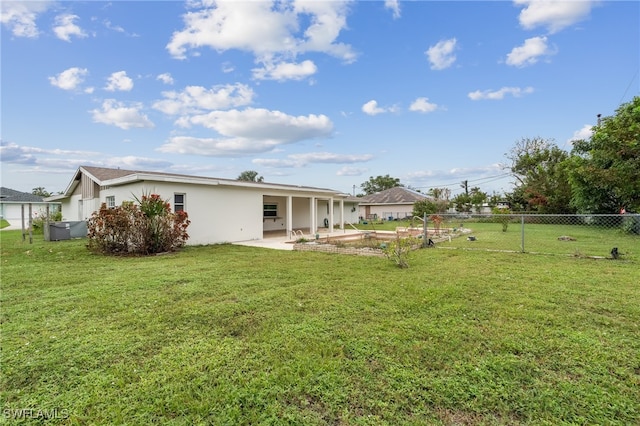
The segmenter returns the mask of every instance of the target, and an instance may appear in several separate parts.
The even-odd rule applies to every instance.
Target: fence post
[[[32,207],[32,203],[29,203],[28,206],[29,219],[28,220],[29,230],[28,228],[29,234],[29,243],[32,244],[33,242],[33,234],[32,215],[33,214]]]
[[[23,243],[26,239],[25,219],[25,205],[23,204],[21,204],[21,222],[22,238]]]
[[[423,247],[427,247],[428,236],[427,225],[428,227],[427,220],[427,216],[426,212],[424,213],[423,214],[423,239],[422,243]]]
[[[524,253],[525,251],[525,231],[524,226],[525,222],[524,219],[524,215],[521,215],[521,252]]]

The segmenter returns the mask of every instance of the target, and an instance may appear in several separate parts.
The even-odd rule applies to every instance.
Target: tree
[[[430,215],[438,213],[445,213],[449,205],[449,199],[451,192],[448,188],[431,188],[427,193],[433,198],[428,198],[415,202],[413,206],[413,216],[422,217],[426,214]]]
[[[50,197],[52,194],[49,192],[43,187],[37,187],[32,189],[32,194],[35,195],[43,197]]]
[[[438,204],[432,199],[423,199],[425,200],[416,201],[413,205],[412,217],[413,216],[422,218],[425,214],[430,215],[434,214],[438,212]]]
[[[573,193],[572,203],[582,213],[618,213],[623,207],[628,211],[640,211],[640,97],[635,96],[632,101],[621,105],[614,116],[603,118],[599,125],[592,127],[593,134],[590,139],[574,141],[570,166],[569,177]]]
[[[458,212],[471,212],[472,206],[476,213],[480,213],[482,206],[489,197],[487,193],[481,191],[479,187],[474,187],[469,190],[466,186],[462,186],[465,192],[457,195],[452,199],[452,202]]]
[[[243,171],[237,178],[237,180],[241,181],[254,182],[263,182],[264,180],[263,176],[258,176],[258,172],[253,170],[246,170],[248,171]]]
[[[568,180],[568,164],[569,154],[557,146],[554,141],[537,137],[532,139],[526,138],[521,139],[505,156],[512,163],[507,167],[517,180],[513,193],[506,196],[511,205],[515,208],[542,213],[572,213],[576,211],[571,205],[571,187]]]
[[[488,197],[487,193],[481,191],[479,187],[472,187],[469,194],[471,204],[477,212],[475,213],[480,213],[482,207]]]
[[[452,200],[452,204],[454,205],[457,212],[462,212],[467,213],[471,211],[471,198],[468,193],[463,192],[454,196]]]
[[[371,176],[368,181],[361,184],[361,187],[366,195],[370,195],[379,192],[395,187],[401,187],[405,186],[400,183],[400,179],[391,177],[388,174],[384,176],[379,176],[375,177]]]

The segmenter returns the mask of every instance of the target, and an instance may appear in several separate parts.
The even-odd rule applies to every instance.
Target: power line
[[[623,101],[627,94],[627,93],[633,82],[636,78],[637,77],[640,70],[640,68],[636,70],[636,72],[630,81],[629,84],[625,90],[624,94],[623,95],[618,104],[621,105]]]
[[[461,182],[465,180],[469,183],[475,182],[480,183],[487,183],[502,179],[503,178],[508,176],[512,176],[512,173],[508,172],[510,173],[505,173],[498,175],[474,179],[463,179],[454,183],[442,184],[438,185],[438,187],[442,187],[459,186]],[[432,188],[433,185],[429,186],[420,186],[412,187],[417,189],[426,188]],[[481,182],[485,180],[487,182]]]

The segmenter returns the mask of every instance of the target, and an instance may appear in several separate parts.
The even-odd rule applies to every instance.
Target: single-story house
[[[359,209],[359,216],[363,219],[381,219],[388,220],[401,219],[412,216],[413,206],[415,202],[430,198],[426,195],[416,191],[403,187],[395,187],[365,196],[360,198]]]
[[[47,205],[51,207],[50,214],[54,212],[58,205],[51,205],[43,200],[43,197],[29,193],[22,192],[4,187],[0,187],[0,218],[4,219],[9,223],[11,228],[21,228],[23,224],[22,222],[24,216],[24,224],[25,228],[29,226],[29,214],[31,211],[31,219],[46,215]]]
[[[150,193],[158,194],[167,201],[174,211],[187,211],[191,223],[188,229],[190,237],[187,243],[192,245],[259,240],[276,234],[291,237],[300,230],[304,235],[315,234],[321,228],[332,229],[336,227],[344,229],[345,224],[354,223],[358,220],[357,208],[359,199],[331,189],[260,182],[253,182],[167,173],[82,166],[77,169],[63,194],[51,197],[46,200],[62,202],[63,221],[86,221],[104,202],[110,208]]]

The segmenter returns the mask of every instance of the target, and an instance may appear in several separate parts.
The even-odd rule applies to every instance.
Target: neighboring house
[[[29,226],[29,207],[31,207],[31,218],[34,219],[39,216],[45,215],[48,203],[43,201],[43,197],[3,187],[0,187],[0,218],[4,219],[9,223],[12,228],[21,228],[24,216],[24,224],[25,228]],[[54,212],[58,207],[57,203],[56,205],[50,205],[50,214]]]
[[[361,219],[383,219],[387,220],[400,219],[412,216],[414,202],[431,198],[419,192],[403,187],[395,187],[377,193],[365,196],[360,198],[359,210]]]
[[[174,211],[183,210],[187,212],[191,223],[188,229],[189,237],[188,245],[209,244],[255,240],[262,239],[278,230],[279,234],[290,236],[296,229],[313,235],[320,228],[333,224],[344,230],[344,224],[357,221],[357,206],[359,199],[340,192],[329,189],[258,182],[252,182],[166,173],[81,166],[75,173],[64,193],[46,200],[62,202],[63,220],[71,221],[86,220],[105,203],[109,208],[121,205],[123,201],[133,201],[143,195],[154,193],[167,200]]]

